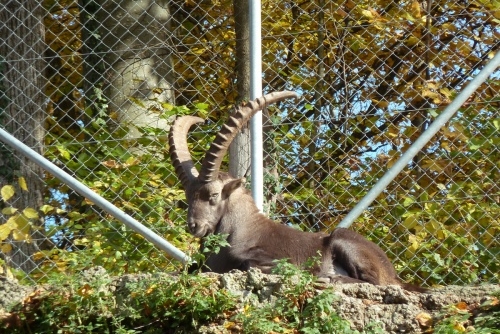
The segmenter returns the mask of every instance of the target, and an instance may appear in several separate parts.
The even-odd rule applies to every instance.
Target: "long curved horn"
[[[191,116],[183,116],[175,120],[171,127],[169,135],[169,140],[170,150],[169,148],[170,157],[176,173],[181,182],[186,194],[189,192],[190,186],[198,177],[198,171],[197,171],[187,145],[187,135],[191,127],[195,124],[205,122],[202,118]]]
[[[235,136],[254,114],[260,110],[273,103],[289,98],[297,98],[297,93],[288,91],[276,92],[265,95],[247,103],[246,105],[237,107],[235,113],[231,114],[228,119],[223,125],[221,129],[217,134],[209,149],[204,157],[198,178],[200,182],[207,183],[217,178],[222,160]]]

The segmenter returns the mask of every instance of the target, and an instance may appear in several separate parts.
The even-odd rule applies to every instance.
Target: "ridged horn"
[[[196,124],[204,122],[202,118],[191,116],[183,116],[175,120],[171,127],[169,135],[169,140],[170,150],[169,148],[170,157],[176,173],[181,182],[186,194],[188,194],[192,183],[198,178],[198,172],[195,166],[187,144],[187,135],[191,127]]]
[[[247,103],[246,105],[237,107],[234,113],[230,115],[228,119],[221,128],[204,157],[198,178],[200,182],[207,183],[216,179],[218,175],[222,160],[234,138],[241,129],[255,113],[273,103],[289,98],[297,98],[297,93],[289,91],[283,91],[281,92],[276,92],[265,95]]]

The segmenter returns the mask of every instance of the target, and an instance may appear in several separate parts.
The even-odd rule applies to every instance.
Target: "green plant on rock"
[[[178,277],[170,278],[162,278],[144,283],[139,282],[127,286],[133,291],[130,295],[130,305],[136,312],[148,314],[148,318],[157,319],[155,327],[160,326],[164,328],[196,328],[205,323],[224,318],[236,306],[236,298],[226,290],[218,288],[218,278],[204,275],[190,275],[182,272]]]
[[[209,254],[218,254],[222,247],[226,247],[231,246],[227,240],[229,234],[211,234],[204,237],[199,251],[192,254],[191,258],[192,262],[190,267],[185,267],[185,269],[194,269],[193,273],[199,273],[203,267]]]
[[[170,329],[177,329],[181,332],[191,332],[202,324],[223,319],[234,310],[237,299],[226,290],[218,288],[218,278],[204,275],[192,275],[182,273],[177,276],[160,276],[126,284],[121,290],[115,291],[117,287],[107,275],[91,279],[69,278],[64,283],[60,277],[58,281],[52,281],[49,290],[40,289],[31,294],[23,303],[13,308],[10,313],[15,321],[0,323],[0,328],[8,329],[13,333],[163,333]]]
[[[309,271],[301,270],[285,260],[277,260],[274,273],[281,276],[282,288],[279,292],[276,301],[261,307],[246,305],[242,313],[238,314],[235,319],[241,323],[245,333],[293,333],[297,332],[304,333],[358,333],[350,328],[349,322],[341,318],[336,312],[332,305],[336,297],[332,288],[318,291],[315,286],[316,279]],[[310,266],[314,265],[315,261],[311,261]]]

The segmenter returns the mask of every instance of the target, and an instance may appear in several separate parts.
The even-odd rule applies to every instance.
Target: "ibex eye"
[[[216,205],[218,202],[219,193],[211,193],[209,197],[209,201],[210,205]]]

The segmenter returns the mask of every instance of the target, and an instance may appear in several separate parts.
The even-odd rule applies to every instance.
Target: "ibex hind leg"
[[[387,256],[380,247],[353,231],[342,228],[337,228],[330,236],[330,248],[333,262],[345,269],[347,276],[366,282],[377,285],[399,284],[399,280],[393,266]]]

